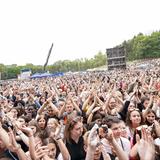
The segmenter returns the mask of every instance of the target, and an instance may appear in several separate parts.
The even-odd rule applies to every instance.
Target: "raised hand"
[[[49,150],[47,146],[44,146],[37,148],[35,152],[36,158],[36,160],[41,160],[41,158],[42,158],[46,155],[48,155]]]
[[[12,151],[12,152],[16,152],[22,147],[18,144],[17,143],[15,139],[15,137],[11,128],[9,126],[9,131],[8,136],[9,134],[9,139],[10,143],[8,149]]]
[[[31,128],[24,126],[22,126],[21,129],[22,132],[26,133],[28,137],[32,136],[33,134],[33,132]]]
[[[153,139],[150,134],[149,134],[145,128],[143,128],[141,129],[142,137],[138,142],[138,144],[137,142],[138,146],[137,150],[141,160],[150,160],[154,159],[155,154],[155,150],[154,146]]]
[[[100,141],[100,140],[97,133],[98,126],[96,123],[92,128],[89,134],[88,139],[88,144],[91,148],[95,149]]]

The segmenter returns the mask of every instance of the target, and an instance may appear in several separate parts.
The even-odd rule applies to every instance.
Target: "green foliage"
[[[134,36],[134,38],[130,40],[122,42],[122,46],[123,44],[126,50],[128,60],[132,60],[148,58],[156,58],[160,57],[160,33],[159,31],[155,31],[157,32],[154,32],[150,35],[144,35],[141,33],[136,36]]]
[[[126,56],[129,61],[135,60],[137,59],[152,58],[156,58],[160,57],[160,31],[155,31],[157,32],[154,32],[150,35],[144,35],[141,33],[129,40],[123,42],[120,46],[124,45],[126,52]],[[107,60],[106,54],[104,54],[101,51],[92,58],[90,59],[85,58],[77,59],[73,61],[67,60],[62,61],[60,60],[56,62],[52,65],[47,66],[47,70],[51,72],[51,73],[58,72],[77,71],[83,71],[87,69],[93,68],[105,65]],[[15,64],[8,66],[3,65],[5,64],[0,64],[0,68],[1,76],[2,79],[16,78],[19,73],[20,75],[20,70],[26,68],[30,68],[32,71],[32,73],[41,72],[43,72],[43,66],[39,65],[39,67],[29,63],[24,66],[18,66]]]
[[[56,62],[52,65],[47,66],[47,70],[51,72],[51,73],[58,72],[79,71],[83,71],[87,69],[101,66],[106,64],[106,54],[104,54],[101,52],[98,53],[98,54],[93,57],[95,58],[87,59],[88,58],[82,59],[77,59],[73,61],[67,60],[62,61],[60,60]],[[29,63],[24,66],[18,66],[14,64],[9,66],[6,66],[2,64],[0,64],[0,72],[2,73],[1,76],[2,79],[11,79],[16,78],[18,74],[20,74],[21,69],[28,68],[30,68],[32,71],[32,73],[41,72],[43,72],[43,66],[36,66],[32,64]]]

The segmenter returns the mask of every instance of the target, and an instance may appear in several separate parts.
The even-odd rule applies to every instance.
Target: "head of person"
[[[14,108],[11,108],[10,112],[14,119],[16,119],[18,115],[18,113],[17,109],[13,107]]]
[[[109,100],[108,104],[109,106],[110,111],[111,110],[115,108],[116,106],[116,99],[113,97],[112,96]]]
[[[22,126],[27,126],[27,125],[29,121],[29,119],[25,116],[20,116],[17,120],[18,125],[21,129]]]
[[[49,150],[48,154],[49,158],[56,159],[58,156],[59,152],[60,152],[56,142],[54,142],[56,141],[51,138],[45,138],[47,139],[43,140],[43,145],[47,146]]]
[[[65,104],[65,100],[62,98],[60,98],[58,102],[58,108],[61,109]]]
[[[100,120],[102,120],[103,116],[97,111],[97,112],[93,114],[92,122],[93,121],[94,121],[99,124]]]
[[[118,117],[112,116],[110,118],[109,116],[107,120],[106,118],[106,125],[109,126],[107,127],[111,129],[113,134],[114,138],[120,138],[121,136],[121,121]]]
[[[65,110],[68,114],[72,113],[74,108],[71,100],[67,100],[66,104],[64,105],[66,105]]]
[[[129,112],[135,109],[133,108],[136,108],[136,103],[134,101],[130,101],[130,103],[128,107],[128,112]]]
[[[146,107],[147,109],[150,99],[148,97],[142,97],[141,102],[145,109]]]
[[[43,104],[44,103],[46,99],[45,96],[41,96],[39,100],[39,102],[42,106]]]
[[[25,107],[21,105],[18,104],[16,107],[13,108],[17,108],[16,109],[18,113],[17,117],[18,115],[18,117],[24,114],[25,114]]]
[[[150,109],[148,110],[147,110],[145,118],[145,123],[150,126],[151,125],[155,122],[153,121],[156,120],[156,114],[154,110]]]
[[[64,91],[61,89],[58,90],[61,92],[61,96],[64,97],[68,96],[67,95],[66,91]]]
[[[28,126],[31,130],[32,129],[34,135],[38,130],[37,124],[36,120],[31,120],[28,124]]]
[[[58,126],[59,125],[57,120],[54,118],[49,118],[47,123],[47,127],[51,130],[55,131]]]
[[[139,109],[137,108],[133,108],[129,110],[128,111],[126,119],[126,123],[128,127],[129,126],[131,128],[135,128],[142,124],[143,122],[142,114],[141,113]]]
[[[94,156],[93,160],[99,160],[101,156],[102,150],[102,145],[100,144],[98,144],[95,151],[94,152]],[[88,138],[90,131],[87,131],[84,135],[83,137],[84,141],[84,149],[87,153],[88,142]]]
[[[122,88],[123,90],[127,90],[128,88],[128,83],[126,82],[122,82]]]
[[[51,106],[48,106],[47,108],[47,112],[48,116],[54,116],[55,114],[55,113]]]
[[[46,128],[48,119],[47,118],[45,115],[40,115],[37,119],[37,125],[39,129],[44,130]]]
[[[74,119],[69,119],[65,127],[64,136],[65,140],[69,143],[70,143],[70,140],[73,139],[73,140],[78,139],[82,136],[83,130],[83,125],[81,117],[77,117]]]
[[[32,118],[35,118],[37,111],[36,105],[34,104],[29,104],[27,108],[26,109],[26,114]]]

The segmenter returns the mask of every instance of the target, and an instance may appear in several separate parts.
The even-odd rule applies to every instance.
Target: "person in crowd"
[[[140,70],[136,68],[137,63],[124,70],[119,69],[110,71],[90,72],[85,72],[66,75],[59,77],[52,77],[37,79],[30,79],[21,81],[13,80],[12,81],[6,80],[1,83],[0,94],[0,160],[27,160],[104,160],[125,160],[129,159],[144,160],[158,160],[160,151],[160,100],[160,80],[159,76],[160,72],[160,68],[155,64],[160,64],[159,60],[149,61],[154,64],[152,69]],[[94,127],[96,123],[99,127]],[[143,150],[144,146],[147,149]]]

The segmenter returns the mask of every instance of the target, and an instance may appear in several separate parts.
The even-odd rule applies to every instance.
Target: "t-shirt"
[[[117,143],[122,147],[123,151],[125,151],[127,154],[128,156],[131,148],[130,142],[127,138],[121,137],[117,139],[116,138]],[[105,148],[106,153],[112,154],[112,150],[111,147],[106,139],[104,139],[100,142],[102,142]]]
[[[0,154],[0,159],[3,158],[8,158],[10,160],[19,160],[18,157],[15,156],[11,151],[7,150],[5,151],[4,152]]]
[[[66,142],[66,146],[70,154],[71,158],[71,160],[85,160],[86,154],[84,150],[84,141],[82,135],[79,139],[78,143],[77,144],[74,140],[70,139],[70,143],[68,142]]]

